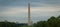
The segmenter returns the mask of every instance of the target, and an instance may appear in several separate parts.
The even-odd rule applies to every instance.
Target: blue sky
[[[28,0],[0,0],[0,21],[9,20],[7,21],[16,22],[23,23],[27,23],[27,16],[28,12],[27,14],[28,8]],[[60,15],[60,0],[30,0],[31,12],[31,21],[35,22],[43,20],[45,20],[50,19],[48,18],[52,16],[56,16]]]

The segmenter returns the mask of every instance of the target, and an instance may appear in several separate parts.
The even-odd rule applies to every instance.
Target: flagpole
[[[30,0],[28,0],[28,26],[30,26],[31,25],[30,20]]]

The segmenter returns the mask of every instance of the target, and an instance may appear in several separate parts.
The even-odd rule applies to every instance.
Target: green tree
[[[53,16],[51,17],[46,21],[40,21],[36,23],[38,24],[35,24],[35,27],[60,27],[60,16],[56,17]]]

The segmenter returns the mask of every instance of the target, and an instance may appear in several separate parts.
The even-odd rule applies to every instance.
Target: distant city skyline
[[[27,23],[28,15],[28,0],[0,0],[0,21],[5,20],[7,20],[12,22],[16,22],[16,21],[20,23]],[[60,0],[30,0],[31,4],[31,21],[35,22],[43,20],[45,20],[50,19],[48,18],[52,16],[56,16],[60,15]]]

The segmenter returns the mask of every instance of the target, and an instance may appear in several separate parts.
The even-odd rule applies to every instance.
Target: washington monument
[[[30,0],[28,0],[28,26],[30,26],[31,25],[30,20]]]

